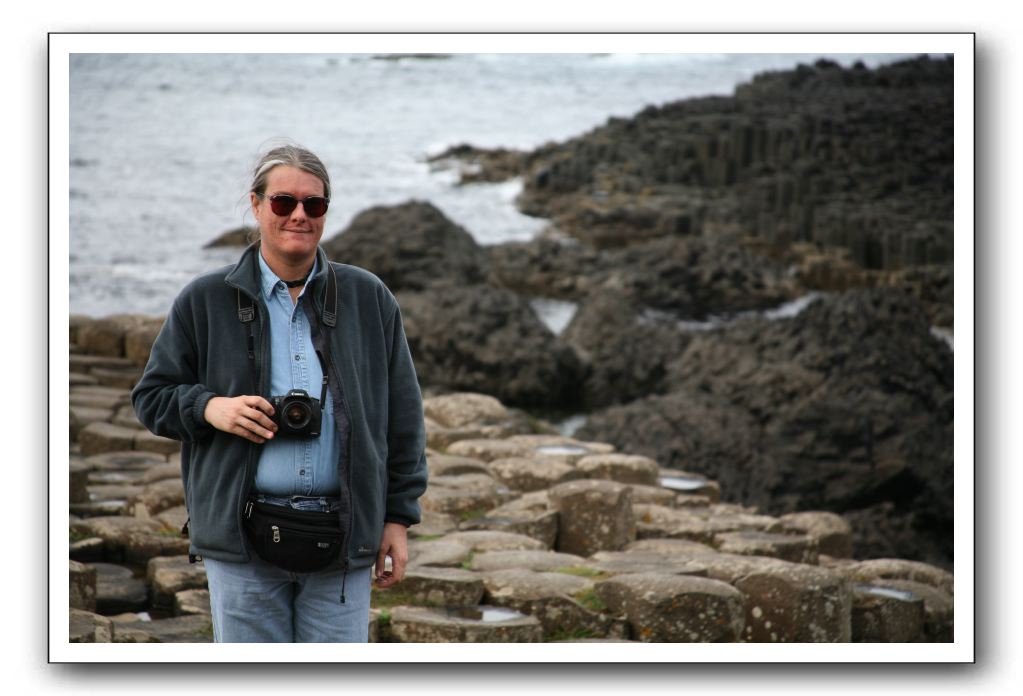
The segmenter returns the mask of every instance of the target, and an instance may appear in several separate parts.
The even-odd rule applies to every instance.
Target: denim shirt
[[[255,480],[255,490],[260,493],[282,496],[305,496],[336,495],[339,491],[338,465],[341,449],[333,412],[332,400],[329,396],[321,406],[323,410],[320,435],[315,438],[276,437],[263,443]],[[323,369],[313,346],[308,317],[301,307],[305,288],[293,305],[287,286],[268,266],[260,253],[258,257],[261,274],[261,289],[269,314],[271,370],[271,395],[280,396],[293,389],[305,389],[313,399],[319,400],[322,392]],[[311,276],[316,274],[318,265],[315,261]]]

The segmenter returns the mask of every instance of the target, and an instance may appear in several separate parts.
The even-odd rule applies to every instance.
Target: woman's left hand
[[[387,588],[399,582],[403,579],[408,558],[407,529],[404,525],[397,523],[385,523],[381,540],[380,548],[376,561],[376,582],[378,587]],[[390,571],[385,570],[385,560],[387,556],[391,556],[392,566]]]

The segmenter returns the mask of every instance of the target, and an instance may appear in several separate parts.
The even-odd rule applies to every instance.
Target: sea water
[[[336,235],[363,209],[417,199],[431,202],[483,244],[533,238],[546,222],[522,215],[513,206],[522,182],[457,186],[457,171],[430,165],[428,158],[455,144],[526,149],[576,136],[604,124],[610,116],[630,117],[645,107],[689,97],[731,94],[736,85],[767,69],[787,69],[825,56],[847,66],[859,60],[870,67],[908,57],[889,54],[846,55],[772,54],[462,54],[430,59],[347,54],[73,54],[70,61],[69,261],[70,312],[98,316],[124,312],[163,315],[181,286],[200,273],[234,261],[239,249],[202,249],[203,245],[227,230],[252,222],[247,196],[251,168],[262,148],[274,138],[287,137],[317,152],[331,173],[333,194],[324,237]]]

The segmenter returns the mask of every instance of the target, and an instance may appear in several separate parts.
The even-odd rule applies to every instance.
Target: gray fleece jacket
[[[204,418],[205,407],[212,397],[257,394],[270,400],[270,349],[268,315],[261,296],[257,242],[246,250],[237,264],[197,277],[177,297],[156,340],[142,378],[131,394],[137,418],[153,433],[182,441],[182,473],[189,516],[190,555],[245,563],[252,553],[242,527],[242,512],[253,485],[261,445],[213,428]],[[338,463],[342,505],[339,514],[348,533],[341,553],[351,569],[373,564],[385,521],[412,525],[420,520],[418,499],[426,489],[425,431],[421,395],[396,300],[376,275],[352,266],[329,262],[321,248],[317,250],[319,270],[300,299],[313,327],[313,343],[319,349],[330,346],[329,387],[344,452]],[[330,267],[337,278],[336,318],[326,302]],[[253,308],[248,322],[245,307]]]

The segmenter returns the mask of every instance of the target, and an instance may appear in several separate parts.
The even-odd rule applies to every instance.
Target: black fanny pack
[[[248,501],[244,509],[243,521],[248,537],[258,556],[268,563],[291,572],[305,573],[331,569],[341,569],[344,565],[341,555],[344,534],[338,513],[296,510],[289,507],[253,501]]]

